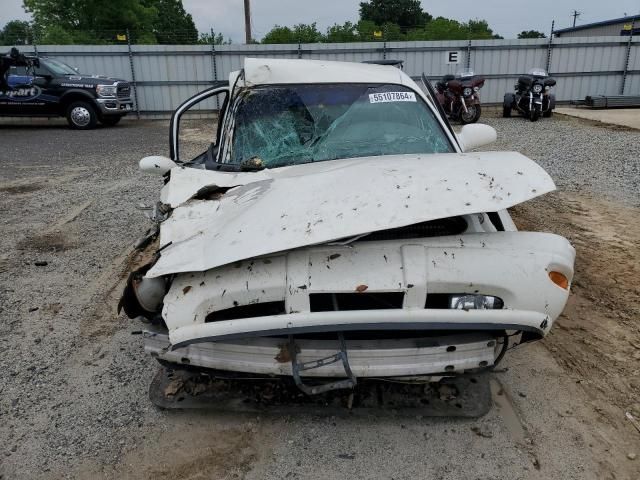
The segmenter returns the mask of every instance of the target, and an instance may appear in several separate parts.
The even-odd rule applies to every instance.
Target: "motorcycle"
[[[538,68],[533,68],[525,75],[519,77],[518,82],[515,86],[515,93],[506,93],[504,97],[503,110],[503,117],[510,117],[513,109],[515,109],[533,122],[538,120],[540,116],[547,117],[551,117],[555,104],[555,95],[550,93],[550,88],[556,85],[556,80],[548,75],[545,69]]]
[[[485,80],[482,76],[475,75],[474,70],[466,70],[458,72],[454,75],[445,75],[441,80],[436,83],[437,98],[449,118],[460,121],[463,124],[476,123],[480,117],[481,109],[479,91],[484,84]]]

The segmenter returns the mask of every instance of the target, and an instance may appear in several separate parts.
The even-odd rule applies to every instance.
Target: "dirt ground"
[[[130,247],[147,225],[141,206],[155,202],[162,180],[137,173],[136,163],[142,156],[167,152],[166,122],[126,122],[115,128],[75,133],[54,122],[50,127],[0,127],[0,385],[0,480],[77,478],[172,479],[329,479],[333,478],[436,479],[640,479],[640,433],[624,415],[628,411],[640,419],[640,195],[635,189],[639,177],[608,181],[622,168],[614,154],[617,141],[636,163],[640,157],[640,132],[556,117],[534,125],[490,117],[484,120],[495,126],[501,139],[495,148],[520,150],[542,164],[558,183],[560,190],[512,209],[519,229],[556,232],[568,238],[577,249],[576,274],[568,307],[544,341],[512,350],[491,380],[495,407],[481,419],[404,416],[392,411],[367,416],[307,414],[271,415],[159,410],[149,403],[146,391],[158,364],[142,352],[139,324],[116,314],[115,307],[128,266],[137,261]],[[583,159],[570,140],[554,143],[549,155],[541,146],[550,130],[591,139],[602,148],[588,147],[595,166]],[[514,133],[525,131],[535,138],[528,144]],[[202,140],[195,131],[189,131],[190,141]]]

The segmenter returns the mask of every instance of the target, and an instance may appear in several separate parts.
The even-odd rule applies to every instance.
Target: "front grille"
[[[122,83],[118,85],[117,92],[117,97],[120,98],[129,98],[130,96],[130,91],[131,89],[129,84],[127,83]]]
[[[392,229],[375,232],[369,234],[359,240],[360,241],[389,240],[434,237],[452,235],[458,235],[466,231],[468,225],[466,221],[463,217],[457,216],[420,223]]]
[[[205,322],[212,322],[237,319],[258,317],[285,314],[285,301],[272,301],[232,307],[210,313],[205,317]]]
[[[348,311],[359,310],[388,309],[398,309],[402,308],[404,297],[404,292],[365,292],[361,293],[312,293],[309,295],[310,307],[310,312]]]

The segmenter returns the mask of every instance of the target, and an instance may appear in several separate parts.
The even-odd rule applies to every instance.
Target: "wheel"
[[[529,118],[531,122],[534,122],[538,120],[540,115],[540,111],[539,110],[534,108],[534,109],[529,112]]]
[[[70,127],[74,129],[86,130],[95,128],[97,123],[97,115],[94,108],[90,103],[82,101],[78,101],[70,104],[67,109],[66,116]]]
[[[512,110],[511,106],[503,106],[503,116],[504,118],[508,118],[512,116],[511,115]]]
[[[472,105],[467,107],[467,111],[462,110],[460,116],[460,120],[462,124],[468,124],[477,122],[480,117],[481,113],[481,105]]]
[[[107,116],[101,118],[100,123],[101,123],[106,126],[114,126],[119,123],[122,118],[122,116]]]
[[[544,112],[543,113],[543,117],[547,118],[552,117],[552,112],[553,112],[550,108]]]

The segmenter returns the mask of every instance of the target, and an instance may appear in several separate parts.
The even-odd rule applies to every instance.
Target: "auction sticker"
[[[377,93],[369,94],[369,99],[370,103],[398,102],[416,102],[415,92],[383,92],[381,93]]]

